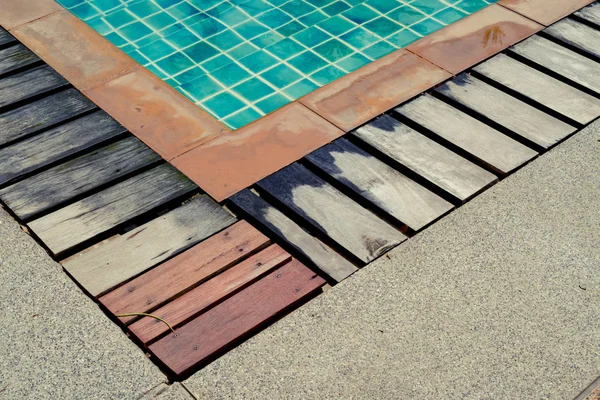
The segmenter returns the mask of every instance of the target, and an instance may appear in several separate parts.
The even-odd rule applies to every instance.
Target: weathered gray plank
[[[313,174],[297,162],[258,182],[259,186],[292,209],[314,227],[328,236],[361,260],[366,263],[383,254],[406,239],[400,232],[377,217]]]
[[[40,173],[0,190],[0,197],[14,213],[22,219],[27,220],[43,211],[60,205],[68,200],[160,160],[160,156],[150,149],[135,137],[129,137],[118,142],[102,148]]]
[[[549,147],[574,132],[576,128],[557,119],[467,74],[461,74],[455,79],[444,84],[435,90],[448,97],[509,129],[519,135],[545,148]]]
[[[61,262],[66,269],[92,296],[98,296],[112,288],[192,246],[206,238],[234,223],[236,219],[207,196],[203,195],[195,198],[180,207],[125,234],[116,236]]]
[[[600,5],[599,1],[591,4],[576,12],[575,16],[579,17],[600,27]]]
[[[6,31],[0,27],[0,46],[15,42],[16,42],[16,39]]]
[[[74,117],[89,110],[93,110],[96,106],[75,89],[69,89],[0,114],[0,144],[4,144],[31,134],[57,124]]]
[[[600,31],[583,24],[570,18],[565,18],[550,26],[543,31],[544,32],[561,41],[569,44],[593,56],[600,58]]]
[[[8,73],[32,64],[40,60],[35,54],[28,50],[25,46],[19,44],[2,50],[0,50],[0,75]]]
[[[256,219],[272,233],[281,240],[286,242],[303,254],[325,273],[338,282],[353,274],[358,268],[316,238],[309,234],[291,220],[281,212],[253,193],[249,189],[245,189],[228,199],[234,203],[234,204]]]
[[[547,39],[535,35],[512,47],[510,50],[548,69],[573,81],[600,94],[600,64],[588,58],[574,52]]]
[[[396,109],[396,111],[416,122],[470,154],[501,174],[506,174],[533,158],[537,156],[537,152],[517,142],[485,124],[458,110],[444,102],[429,95],[423,95],[409,103]]]
[[[414,230],[419,230],[452,209],[453,205],[418,184],[345,139],[338,140],[315,151],[305,158],[344,185]]]
[[[198,187],[169,164],[163,164],[68,206],[29,223],[30,227],[54,254],[59,254],[74,247],[79,244],[95,237],[118,225],[176,198],[189,193]]]
[[[417,174],[461,200],[465,201],[496,181],[497,177],[456,154],[389,116],[384,115],[351,133]]]
[[[0,107],[7,106],[19,101],[23,101],[51,90],[69,85],[68,82],[49,67],[45,65],[26,71],[16,74],[0,80]]]
[[[475,71],[539,103],[564,115],[582,124],[586,124],[600,116],[600,100],[522,63],[503,54],[500,54],[486,62],[475,67]]]
[[[43,133],[16,143],[0,150],[0,185],[17,177],[33,171],[51,163],[125,132],[125,128],[101,110],[86,116],[49,130]]]

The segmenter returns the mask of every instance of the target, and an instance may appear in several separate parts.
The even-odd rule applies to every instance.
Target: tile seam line
[[[12,33],[12,31],[16,30],[25,26],[36,22],[45,19],[62,12],[67,10],[61,6],[57,3],[56,4],[62,9],[53,12],[49,14],[47,14],[32,20],[21,24],[9,29],[3,28],[10,33]]]
[[[499,2],[498,2],[494,4],[496,4],[513,13],[523,17],[527,19],[545,27],[547,27],[551,25],[557,21],[557,20],[562,18],[564,17],[560,17],[556,20],[548,25],[542,22],[536,20],[530,17],[510,8]],[[567,15],[568,16],[581,9],[581,8],[576,9],[574,12]]]

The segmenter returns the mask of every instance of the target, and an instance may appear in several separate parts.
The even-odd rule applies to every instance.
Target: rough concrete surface
[[[596,123],[502,182],[351,277],[219,359],[183,383],[197,398],[308,399],[573,399],[600,374],[600,123]]]
[[[176,382],[171,385],[161,384],[151,390],[144,395],[140,400],[194,400],[194,397],[179,383]]]
[[[22,231],[19,226],[4,210],[0,209],[0,399],[86,399],[137,399],[156,386],[166,381],[165,376],[124,334],[72,281],[32,238]]]

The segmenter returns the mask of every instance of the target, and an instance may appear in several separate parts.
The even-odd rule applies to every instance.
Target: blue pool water
[[[136,60],[217,119],[233,129],[241,127],[310,92],[364,65],[485,7],[496,0],[194,0],[56,0],[62,5]]]

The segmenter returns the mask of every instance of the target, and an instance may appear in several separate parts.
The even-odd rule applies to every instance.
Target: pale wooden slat
[[[414,121],[470,154],[496,171],[502,174],[506,174],[537,156],[537,152],[519,143],[476,119],[458,110],[444,102],[429,95],[423,95],[409,103],[396,109],[396,111]]]
[[[234,204],[255,219],[279,239],[289,244],[305,256],[322,271],[339,283],[359,269],[316,238],[309,234],[285,215],[248,189],[244,189],[228,199]]]
[[[452,209],[453,205],[423,187],[356,146],[345,139],[340,139],[335,142],[323,147],[305,158],[338,181],[414,230],[419,230]]]
[[[0,75],[8,73],[32,64],[40,60],[37,56],[22,45],[20,44],[1,50],[0,51]]]
[[[189,193],[198,187],[169,164],[163,164],[126,180],[102,191],[29,223],[30,227],[54,254],[59,254],[116,226],[176,198]]]
[[[43,129],[53,126],[87,111],[93,110],[96,106],[75,89],[69,89],[0,114],[0,144],[4,144],[18,139],[34,133]]]
[[[548,69],[600,94],[600,64],[588,58],[574,52],[547,39],[535,35],[510,49],[517,54],[530,60],[539,65]]]
[[[406,167],[462,201],[466,201],[490,185],[497,181],[497,177],[426,137],[409,127],[387,115],[384,115],[351,133]]]
[[[160,161],[160,157],[135,137],[127,138],[45,171],[0,190],[0,197],[14,213],[22,219],[26,220],[48,209],[58,206],[68,200],[137,170],[152,163]]]
[[[581,23],[570,18],[566,18],[545,29],[544,32],[561,41],[569,44],[576,48],[581,50],[593,56],[600,58],[600,30],[595,29]]]
[[[0,27],[0,46],[6,45],[11,43],[16,42],[16,39],[6,31]]]
[[[66,270],[93,296],[98,296],[165,260],[183,251],[235,222],[235,218],[204,194],[194,199],[166,214],[143,225],[123,235],[119,235],[105,241],[83,252],[66,259],[62,263]]]
[[[367,263],[388,251],[406,239],[404,235],[372,213],[368,211],[316,176],[298,163],[295,163],[258,182],[259,186],[285,204],[296,212],[309,223],[335,241],[362,261]]]
[[[541,104],[566,116],[582,124],[586,124],[600,116],[600,100],[594,97],[507,56],[502,53],[473,69],[479,73]]]
[[[33,171],[82,150],[123,133],[127,131],[119,123],[102,111],[99,111],[49,130],[43,133],[24,140],[0,150],[0,184],[5,183],[17,177]]]
[[[0,80],[0,107],[8,106],[16,102],[23,101],[51,90],[69,85],[68,82],[49,67],[47,66],[41,66],[36,68],[10,76]]]
[[[519,135],[545,148],[549,147],[576,131],[576,128],[561,121],[493,87],[470,75],[462,74],[434,90],[444,95],[509,129]]]
[[[575,16],[579,17],[600,27],[600,2],[596,2],[576,12]]]

